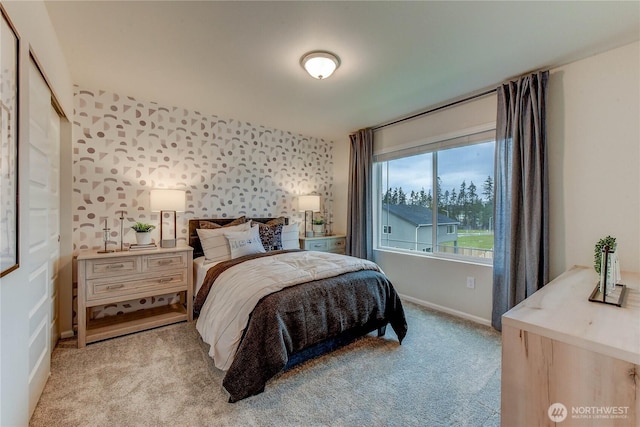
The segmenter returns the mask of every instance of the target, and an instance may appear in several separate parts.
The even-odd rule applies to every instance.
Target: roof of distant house
[[[416,226],[421,225],[432,225],[432,210],[423,206],[413,205],[405,205],[383,204],[383,209],[386,210],[404,220],[411,223]],[[439,225],[446,225],[459,224],[459,221],[453,219],[443,214],[438,213],[437,221]]]

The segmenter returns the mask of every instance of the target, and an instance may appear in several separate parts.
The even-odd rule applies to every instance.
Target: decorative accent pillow
[[[282,249],[300,249],[299,230],[299,223],[293,223],[288,225],[284,225],[282,229],[282,233],[281,237],[282,241]]]
[[[199,221],[197,230],[198,229],[215,229],[222,228],[222,226],[214,222],[204,221]]]
[[[234,232],[225,232],[224,235],[227,239],[231,254],[231,260],[241,256],[266,252],[261,242],[259,231],[259,227],[255,226],[246,231]]]
[[[243,216],[236,219],[225,225],[221,225],[215,222],[215,220],[207,221],[199,221],[198,229],[217,229],[223,227],[229,227],[238,225],[243,224],[247,222],[246,217],[247,216]]]
[[[227,226],[214,229],[197,229],[196,231],[199,237],[200,241],[205,257],[209,261],[223,261],[231,259],[231,253],[228,242],[224,234],[224,233],[229,232],[246,231],[251,228],[251,222],[246,222],[242,224],[234,226]]]
[[[263,246],[266,251],[278,250],[282,248],[282,229],[284,225],[284,218],[282,217],[263,223],[255,222],[259,229],[260,238]]]

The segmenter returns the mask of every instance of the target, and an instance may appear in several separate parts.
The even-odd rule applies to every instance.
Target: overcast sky
[[[494,177],[493,163],[494,155],[494,142],[486,143],[440,151],[438,155],[438,165],[439,175],[442,181],[442,191],[450,191],[455,188],[457,194],[462,182],[466,181],[467,189],[472,181],[475,185],[477,194],[482,198],[483,186],[485,181],[488,176]],[[389,187],[393,189],[400,186],[408,196],[412,190],[417,191],[423,188],[427,191],[432,188],[432,158],[431,153],[389,161]]]

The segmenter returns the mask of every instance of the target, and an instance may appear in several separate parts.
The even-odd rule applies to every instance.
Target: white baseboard
[[[443,306],[432,303],[409,296],[403,294],[399,294],[400,298],[407,301],[438,311],[442,312],[487,326],[491,326],[491,321],[483,318],[460,311]]]
[[[73,338],[75,335],[73,330],[69,330],[71,331],[65,331],[61,333],[61,337],[62,339]]]

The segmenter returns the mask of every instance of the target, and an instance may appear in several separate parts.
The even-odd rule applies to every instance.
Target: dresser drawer
[[[324,239],[320,239],[318,240],[306,240],[305,242],[304,249],[308,250],[317,251],[327,251],[328,247],[327,242],[328,241]]]
[[[124,257],[120,258],[96,259],[87,261],[86,266],[86,279],[111,277],[119,275],[124,275],[141,272],[141,263],[139,257]]]
[[[304,237],[300,238],[300,245],[301,249],[308,250],[341,254],[345,254],[346,246],[346,236],[342,235],[330,235],[332,236],[309,237]]]
[[[143,272],[163,271],[165,270],[183,268],[187,267],[187,254],[183,252],[183,253],[148,255],[144,257],[143,266]]]
[[[106,303],[112,299],[122,300],[123,298],[129,296],[133,299],[144,294],[153,295],[159,295],[163,292],[170,292],[176,289],[181,290],[185,290],[187,285],[187,270],[178,270],[168,271],[161,275],[156,274],[142,275],[128,279],[117,280],[101,279],[88,280],[86,283],[86,297],[87,301]]]
[[[327,241],[327,251],[337,253],[343,253],[345,252],[346,244],[346,239],[343,237],[339,238],[335,238],[329,239]]]

